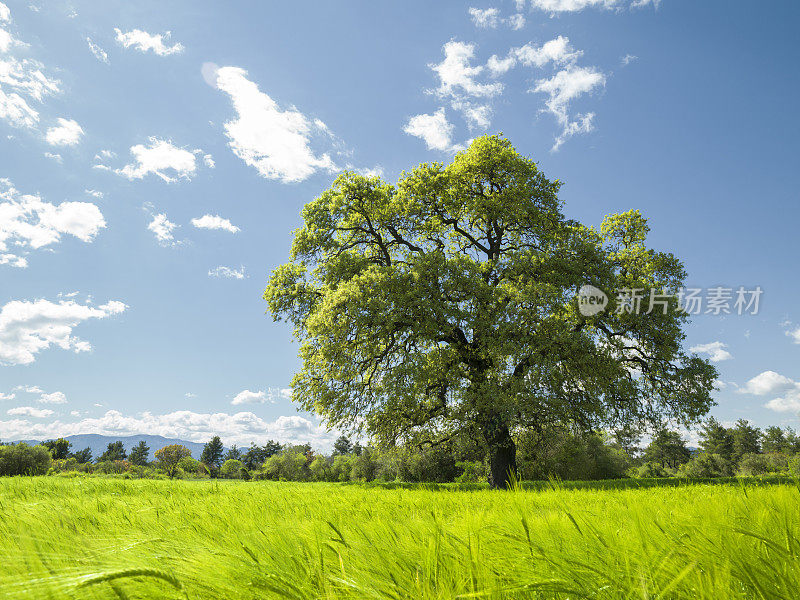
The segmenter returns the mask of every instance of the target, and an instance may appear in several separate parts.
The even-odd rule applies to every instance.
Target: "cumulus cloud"
[[[765,371],[750,380],[739,389],[739,393],[744,393],[762,396],[770,395],[777,396],[765,403],[766,407],[777,412],[800,412],[800,382],[791,379],[774,371]]]
[[[434,114],[421,114],[413,116],[409,119],[403,129],[404,132],[410,135],[421,138],[429,149],[453,152],[461,148],[453,144],[452,137],[453,137],[454,127],[447,119],[444,108],[439,108]]]
[[[286,183],[303,181],[319,170],[334,172],[337,168],[330,156],[324,153],[319,155],[311,148],[312,137],[319,135],[329,136],[329,130],[322,121],[310,119],[294,107],[282,110],[268,94],[259,90],[258,85],[247,78],[247,71],[236,67],[223,67],[203,75],[218,89],[229,95],[237,116],[223,125],[232,151],[248,165],[253,167],[266,179],[276,179]]]
[[[800,344],[800,327],[796,327],[798,328],[788,330],[784,333],[792,339],[795,344]]]
[[[27,406],[21,406],[7,410],[7,414],[13,416],[25,416],[37,418],[45,418],[54,414],[54,411],[47,409],[43,409]]]
[[[726,350],[727,345],[718,341],[692,346],[689,350],[692,352],[702,354],[707,354],[712,362],[719,362],[733,358],[730,352]]]
[[[562,132],[556,139],[552,151],[557,150],[568,138],[580,133],[588,133],[594,129],[593,121],[595,113],[579,114],[572,118],[569,113],[570,104],[576,99],[585,94],[605,85],[606,79],[605,75],[593,67],[580,67],[572,65],[556,73],[553,77],[538,80],[532,91],[539,93],[544,93],[549,96],[546,102],[546,112],[550,112],[562,127]]]
[[[64,404],[68,402],[64,393],[59,391],[49,393],[43,393],[37,401],[44,404]]]
[[[184,51],[184,46],[180,43],[176,43],[169,47],[165,42],[171,37],[171,32],[168,31],[164,34],[151,34],[143,30],[135,29],[128,32],[123,32],[119,29],[115,27],[116,41],[126,48],[133,48],[143,52],[153,51],[157,56],[166,56],[180,53]]]
[[[32,301],[22,300],[11,301],[0,307],[0,364],[9,365],[30,364],[34,362],[38,353],[53,346],[78,353],[92,350],[90,343],[73,335],[73,329],[81,323],[90,319],[102,319],[125,312],[127,306],[119,301],[111,301],[103,305],[95,306],[80,304],[72,300],[55,303],[42,299]]]
[[[232,233],[236,233],[240,231],[240,228],[232,224],[228,219],[215,215],[207,214],[201,217],[191,219],[191,223],[195,228],[214,230],[223,230]]]
[[[0,401],[11,400],[12,400],[17,396],[13,393],[6,393],[0,392]]]
[[[483,28],[496,28],[500,22],[499,9],[493,8],[482,9],[471,7],[468,11],[472,20],[476,27]]]
[[[163,213],[153,215],[152,221],[147,225],[147,229],[154,233],[159,243],[163,245],[172,245],[174,242],[173,230],[180,226],[168,220],[167,216]]]
[[[97,60],[106,64],[110,64],[107,52],[102,48],[98,45],[94,43],[90,37],[87,37],[86,40],[89,48],[91,52]]]
[[[51,439],[64,436],[89,433],[111,436],[124,436],[144,433],[198,442],[204,442],[214,435],[220,435],[224,443],[246,446],[251,442],[262,444],[271,439],[286,443],[310,443],[316,448],[328,451],[339,434],[335,431],[328,431],[313,420],[299,415],[281,416],[273,421],[264,420],[251,412],[223,413],[198,413],[190,411],[178,411],[160,415],[147,412],[136,415],[127,415],[115,410],[109,410],[102,416],[69,422],[58,420],[49,423],[33,422],[23,418],[0,421],[0,439]]]
[[[240,266],[239,270],[226,266],[219,266],[208,271],[208,276],[220,278],[230,278],[240,280],[246,278],[244,266]]]
[[[439,96],[460,98],[464,95],[479,97],[491,97],[501,93],[503,89],[503,85],[497,82],[487,83],[481,83],[475,80],[484,70],[484,66],[472,66],[471,62],[475,53],[475,44],[469,43],[450,41],[443,46],[445,57],[441,63],[428,65],[439,77],[439,87],[433,91]]]
[[[8,179],[0,179],[0,263],[20,267],[27,267],[27,259],[9,251],[12,246],[15,252],[34,250],[58,243],[64,234],[73,236],[88,244],[106,224],[102,214],[95,204],[84,202],[63,202],[58,205],[46,202],[39,195],[21,194]]]
[[[286,394],[287,390],[283,390],[272,388],[267,388],[266,390],[256,391],[251,391],[246,389],[236,394],[231,403],[232,405],[273,403],[280,398],[291,399],[291,393]]]
[[[70,146],[78,144],[84,132],[80,125],[75,121],[70,119],[58,118],[58,125],[48,129],[46,133],[46,140],[48,144],[55,146]]]
[[[197,170],[196,156],[201,150],[190,151],[184,148],[177,147],[169,140],[164,140],[154,137],[149,137],[149,145],[137,144],[130,148],[130,152],[135,161],[116,170],[101,164],[95,167],[110,170],[131,180],[141,179],[150,174],[156,175],[168,184],[181,179],[190,180]],[[99,155],[95,158],[108,158]]]

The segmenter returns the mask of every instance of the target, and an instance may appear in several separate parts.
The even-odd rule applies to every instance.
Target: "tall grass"
[[[0,598],[187,598],[210,599],[292,598],[398,598],[418,599],[473,598],[721,599],[730,598],[797,598],[800,593],[800,490],[794,485],[691,486],[612,490],[589,489],[499,492],[437,489],[387,489],[329,484],[315,484],[36,478],[0,479]]]

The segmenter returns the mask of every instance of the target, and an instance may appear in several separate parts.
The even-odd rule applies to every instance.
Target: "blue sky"
[[[686,262],[691,287],[763,288],[758,315],[698,315],[689,327],[687,345],[715,359],[722,377],[713,414],[725,422],[747,417],[758,425],[799,425],[800,397],[800,288],[794,267],[798,210],[798,54],[795,38],[800,8],[796,3],[717,2],[602,0],[496,0],[492,2],[322,2],[302,5],[273,2],[2,2],[0,19],[0,440],[78,433],[157,433],[201,442],[218,432],[228,444],[277,439],[327,445],[333,436],[312,415],[296,413],[287,388],[298,363],[289,327],[271,322],[261,295],[271,269],[285,260],[302,205],[317,196],[343,168],[381,174],[390,181],[420,161],[444,161],[476,134],[502,132],[552,178],[562,180],[567,216],[595,225],[608,213],[640,208],[650,220],[652,246],[674,252]]]

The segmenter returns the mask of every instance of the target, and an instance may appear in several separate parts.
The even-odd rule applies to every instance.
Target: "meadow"
[[[729,598],[796,598],[800,585],[800,488],[795,484],[755,485],[744,483],[627,489],[519,489],[510,492],[417,487],[413,489],[321,483],[135,480],[88,477],[0,478],[0,598],[182,598],[223,599],[278,598],[305,599],[329,598],[414,599],[477,598],[718,599]]]

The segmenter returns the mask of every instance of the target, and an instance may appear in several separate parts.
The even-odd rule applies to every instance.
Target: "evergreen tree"
[[[127,455],[122,441],[116,441],[108,444],[107,449],[98,459],[98,462],[117,461],[126,459]]]
[[[147,465],[150,448],[142,439],[130,452],[129,460],[132,464],[142,466]]]
[[[218,469],[222,462],[223,452],[223,445],[219,436],[214,436],[204,447],[201,457],[201,462],[213,468]]]

